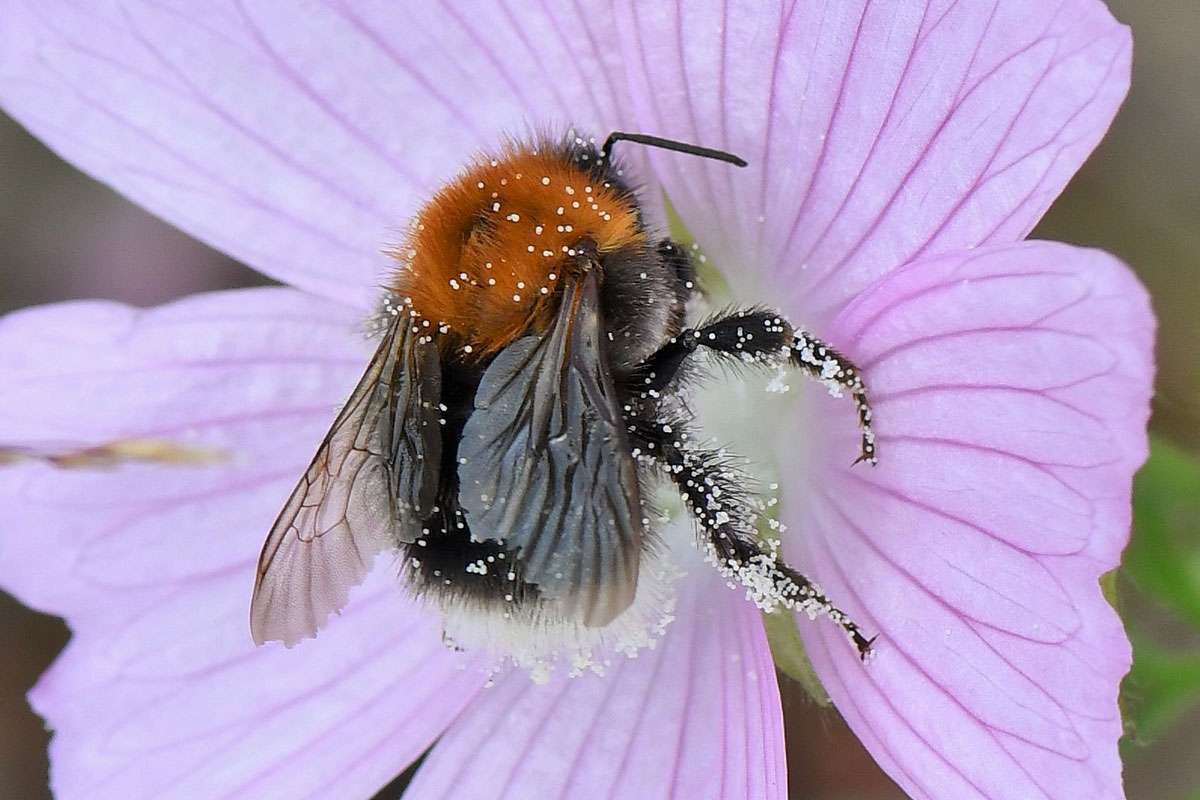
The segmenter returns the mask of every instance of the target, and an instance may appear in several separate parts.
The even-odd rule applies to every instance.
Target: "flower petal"
[[[371,354],[352,310],[287,290],[265,289],[201,295],[147,311],[107,302],[76,302],[21,311],[0,320],[0,442],[100,444],[111,440],[153,438],[212,452],[225,461],[217,466],[130,465],[114,471],[37,468],[0,470],[5,492],[18,501],[22,524],[38,536],[5,536],[0,557],[0,579],[30,605],[61,615],[97,613],[92,594],[99,586],[131,590],[130,602],[185,580],[219,573],[234,559],[253,561],[272,520]],[[202,531],[204,535],[163,538],[162,530]]]
[[[367,796],[401,771],[434,740],[485,679],[441,646],[438,624],[402,598],[390,570],[380,567],[319,639],[289,652],[278,646],[255,648],[249,634],[248,605],[257,555],[268,527],[369,356],[356,313],[288,289],[262,289],[199,296],[146,312],[98,301],[28,309],[0,321],[0,441],[49,442],[154,437],[226,456],[221,464],[129,465],[106,471],[57,469],[41,464],[12,465],[0,471],[0,494],[7,512],[0,538],[0,583],[28,604],[67,617],[74,639],[30,695],[34,705],[55,731],[51,752],[53,788],[59,797]]]
[[[747,171],[670,154],[652,155],[669,197],[709,253],[729,274],[760,279],[755,299],[770,295],[787,311],[805,310],[805,322],[814,323],[881,275],[916,256],[1024,237],[1100,139],[1126,92],[1129,76],[1130,36],[1097,0],[1068,0],[1050,5],[1036,0],[996,3],[790,3],[774,9],[748,0],[719,4],[623,4],[618,17],[640,128],[733,151],[751,161]]]
[[[545,685],[535,685],[520,670],[505,676],[452,725],[420,770],[405,796],[411,800],[556,797],[591,798],[647,797],[781,799],[787,796],[781,708],[774,669],[758,610],[725,585],[711,568],[698,562],[682,584],[675,620],[656,649],[641,651],[635,659],[618,658],[605,676],[557,677]]]
[[[521,134],[530,126],[577,124],[602,136],[626,105],[624,72],[607,12],[557,4],[519,12],[498,4],[478,4],[306,3],[304,8],[254,0],[208,3],[201,14],[192,4],[143,1],[79,4],[5,1],[4,50],[0,52],[0,104],[59,154],[195,236],[278,279],[355,304],[368,304],[388,262],[381,249],[396,242],[411,212],[480,148],[498,146],[502,134]]]
[[[891,775],[915,798],[1122,798],[1117,741],[1122,731],[1116,691],[1130,661],[1129,644],[1097,581],[1117,564],[1129,534],[1131,476],[1147,455],[1145,427],[1152,381],[1153,321],[1145,293],[1128,269],[1106,254],[1043,241],[929,258],[893,273],[855,301],[834,321],[829,339],[862,365],[874,402],[881,463],[875,470],[848,466],[858,446],[854,424],[844,405],[823,397],[814,407],[830,436],[818,445],[810,492],[790,500],[792,530],[804,544],[800,560],[868,631],[881,633],[878,659],[866,666],[829,626],[802,626],[815,668],[846,719]]]

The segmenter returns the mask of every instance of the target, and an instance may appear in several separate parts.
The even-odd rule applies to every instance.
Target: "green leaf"
[[[1140,595],[1156,603],[1188,627],[1200,630],[1200,509],[1200,465],[1190,454],[1162,440],[1152,440],[1151,457],[1135,479],[1133,536],[1121,569]],[[1150,635],[1158,630],[1157,640],[1162,641],[1161,624],[1146,625],[1138,615],[1126,619],[1134,645],[1134,665],[1122,688],[1121,703],[1133,744],[1146,745],[1166,732],[1176,720],[1200,703],[1200,651],[1181,651],[1178,640],[1160,643]]]
[[[1200,653],[1176,654],[1145,641],[1137,640],[1135,644],[1134,664],[1128,679],[1128,689],[1135,702],[1135,711],[1132,723],[1135,741],[1144,744],[1154,740],[1163,733],[1181,716],[1200,701]]]
[[[1100,576],[1099,582],[1102,592],[1105,598],[1111,606],[1119,612],[1120,610],[1119,584],[1118,580],[1120,569],[1114,569]]]
[[[1162,440],[1153,440],[1150,458],[1134,481],[1134,535],[1125,556],[1124,571],[1140,591],[1168,608],[1193,627],[1200,629],[1200,475],[1200,465],[1184,451]]]
[[[827,707],[831,705],[831,700],[816,674],[808,658],[797,628],[795,617],[790,611],[782,610],[762,615],[772,656],[777,668],[786,675],[799,683],[813,700],[820,706]]]

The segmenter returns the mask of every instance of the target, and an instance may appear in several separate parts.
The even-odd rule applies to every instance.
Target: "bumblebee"
[[[746,166],[736,155],[642,134],[613,133],[601,147],[580,136],[510,145],[500,156],[478,160],[438,193],[416,217],[378,314],[379,344],[369,365],[277,519],[262,549],[251,608],[252,637],[291,644],[315,634],[331,613],[340,610],[381,551],[397,551],[404,585],[445,612],[447,637],[466,646],[492,646],[505,636],[555,639],[555,631],[604,633],[632,614],[662,548],[644,506],[651,480],[673,484],[697,523],[700,543],[718,569],[747,587],[764,608],[790,607],[830,616],[865,657],[871,640],[808,579],[785,564],[758,536],[743,477],[722,452],[699,446],[685,396],[698,351],[770,370],[786,364],[845,391],[853,401],[862,435],[859,461],[876,461],[870,408],[859,370],[835,350],[766,308],[737,309],[688,328],[684,310],[697,289],[693,263],[687,249],[654,233],[612,150],[622,140]],[[472,636],[471,625],[492,633]]]

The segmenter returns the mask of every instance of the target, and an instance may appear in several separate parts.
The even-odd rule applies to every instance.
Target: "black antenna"
[[[746,167],[748,162],[736,155],[723,151],[650,135],[634,133],[618,132],[612,132],[606,140],[600,154],[602,158],[607,159],[614,144],[619,141],[627,141],[721,161],[741,167]]]

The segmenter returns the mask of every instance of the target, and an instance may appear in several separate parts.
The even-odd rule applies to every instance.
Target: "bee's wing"
[[[602,327],[598,307],[596,270],[565,288],[562,306],[552,329],[545,337],[524,337],[502,351],[484,373],[460,446],[460,499],[475,540],[498,539],[509,549],[518,549],[526,581],[537,585],[543,595],[560,601],[567,614],[590,626],[604,626],[633,602],[644,535],[637,469],[624,435],[624,424],[601,348]]]
[[[440,389],[440,369],[435,348],[410,332],[406,316],[394,318],[367,370],[331,428],[270,531],[259,559],[251,610],[251,632],[256,643],[278,640],[290,645],[315,634],[330,614],[344,607],[350,589],[366,577],[377,553],[411,539],[421,516],[435,500],[441,444],[437,407]]]
[[[425,340],[405,322],[396,335],[398,342],[392,351],[397,354],[398,364],[385,371],[386,384],[393,389],[379,422],[379,439],[388,467],[392,497],[396,503],[395,514],[402,523],[396,530],[399,540],[412,543],[416,540],[420,522],[431,514],[440,488],[442,437],[439,408],[441,396],[441,367],[436,346]]]

